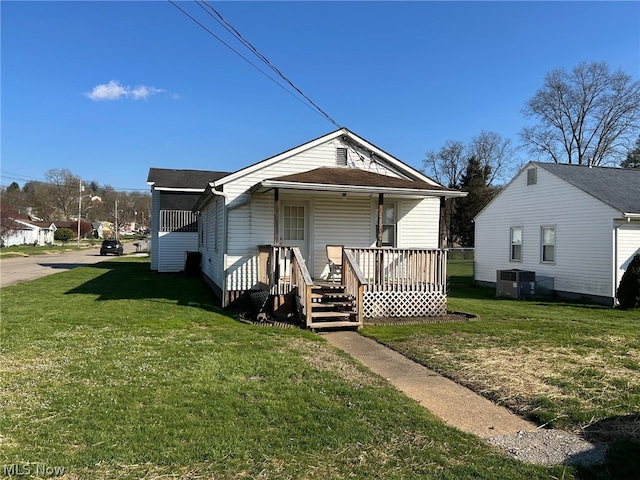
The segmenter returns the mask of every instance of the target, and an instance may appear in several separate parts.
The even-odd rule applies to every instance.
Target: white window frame
[[[523,228],[520,226],[510,227],[509,255],[509,262],[523,262]],[[520,230],[520,244],[514,242],[514,232]],[[515,258],[514,253],[514,247],[519,245],[520,249],[520,253],[519,258]]]
[[[555,264],[556,259],[556,229],[555,225],[542,225],[540,232],[540,259],[541,263]],[[552,243],[545,243],[545,230],[552,230]],[[545,259],[545,247],[550,247],[548,246],[552,247],[552,260]]]
[[[393,237],[392,242],[388,242],[383,241],[382,246],[388,247],[392,247],[396,248],[398,244],[398,206],[397,202],[385,202],[383,206],[383,225],[382,229],[384,238],[385,231],[391,230]],[[389,223],[390,222],[385,221],[386,213],[388,208],[393,208],[393,216],[394,214],[393,222]]]

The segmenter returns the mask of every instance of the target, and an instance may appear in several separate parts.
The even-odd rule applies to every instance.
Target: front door
[[[303,203],[285,203],[282,205],[280,222],[281,228],[280,236],[282,245],[294,246],[298,246],[305,261],[310,274],[313,275],[313,266],[309,256],[309,209],[307,205]]]

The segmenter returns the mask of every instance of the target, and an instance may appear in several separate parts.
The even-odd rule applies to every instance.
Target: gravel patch
[[[570,433],[558,430],[541,430],[529,432],[521,432],[511,435],[486,438],[487,442],[503,451],[509,456],[526,463],[548,466],[560,464],[573,464],[592,465],[604,462],[607,445],[590,443],[578,436]]]

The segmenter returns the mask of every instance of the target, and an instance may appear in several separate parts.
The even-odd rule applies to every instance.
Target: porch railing
[[[436,316],[446,313],[446,270],[447,254],[446,250],[427,249],[358,248],[344,247],[341,284],[345,286],[346,292],[356,300],[358,324],[362,324],[364,318],[383,316]],[[311,291],[314,284],[298,247],[262,244],[259,248],[259,267],[258,278],[260,287],[274,296],[288,294],[295,290],[297,311],[308,326],[311,321]]]
[[[260,286],[263,290],[267,290],[273,295],[285,295],[291,292],[293,287],[292,280],[292,251],[293,247],[289,246],[275,245],[259,245],[259,258],[258,279]]]
[[[342,283],[345,287],[346,293],[350,295],[356,300],[357,310],[357,324],[362,326],[363,322],[363,308],[362,310],[363,300],[364,286],[366,282],[355,257],[352,251],[347,248],[343,249],[342,274]]]
[[[370,291],[437,291],[446,292],[446,269],[447,255],[445,250],[433,249],[406,249],[384,248],[344,248],[353,254],[356,262],[359,266],[366,284],[366,289]]]

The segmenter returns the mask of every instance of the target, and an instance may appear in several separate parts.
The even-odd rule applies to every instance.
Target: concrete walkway
[[[528,432],[536,429],[536,425],[510,412],[506,409],[495,405],[485,398],[458,384],[408,359],[402,355],[384,346],[353,331],[338,331],[326,333],[323,337],[331,344],[349,354],[374,372],[383,377],[409,397],[415,400],[449,425],[484,438],[513,434],[520,431]]]

